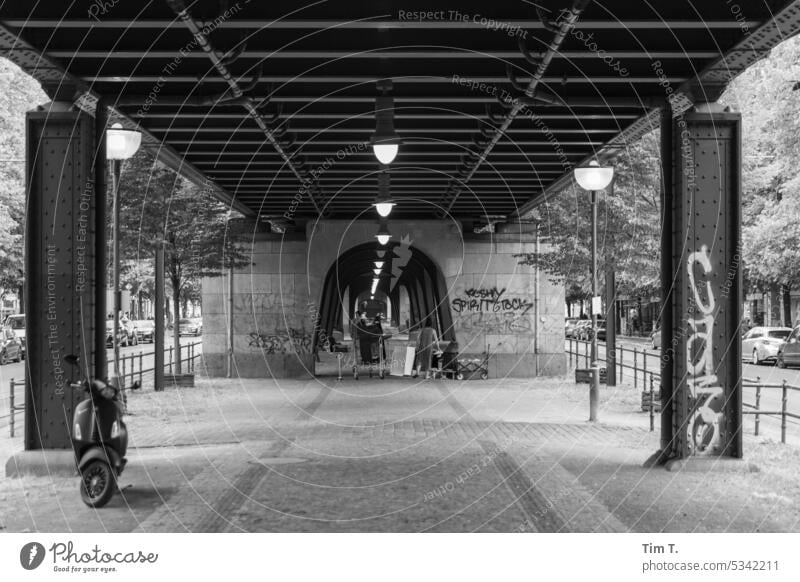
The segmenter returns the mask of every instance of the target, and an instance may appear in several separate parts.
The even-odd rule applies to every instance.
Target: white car
[[[745,360],[749,360],[751,364],[758,365],[770,361],[776,361],[780,346],[784,343],[791,333],[793,329],[784,327],[754,327],[745,334],[742,339],[742,356]]]

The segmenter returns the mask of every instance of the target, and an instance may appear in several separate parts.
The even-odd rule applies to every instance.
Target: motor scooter
[[[96,508],[102,507],[108,503],[117,489],[117,479],[125,468],[128,439],[127,428],[123,420],[124,405],[120,398],[120,390],[97,378],[91,379],[87,377],[79,382],[69,384],[72,389],[83,389],[87,397],[76,405],[73,415],[71,439],[80,478],[80,491],[83,502],[88,506]],[[79,365],[78,357],[69,354],[64,360],[75,366]],[[135,390],[141,386],[136,382],[129,388]]]

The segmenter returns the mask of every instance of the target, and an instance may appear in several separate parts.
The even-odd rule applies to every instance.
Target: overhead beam
[[[190,32],[199,46],[208,56],[216,70],[229,87],[228,91],[232,99],[242,100],[242,104],[250,116],[262,130],[265,136],[279,154],[289,165],[290,170],[295,174],[301,184],[304,183],[304,177],[292,161],[290,154],[285,151],[278,138],[266,123],[253,100],[245,96],[245,92],[228,69],[220,55],[211,45],[203,30],[193,18],[182,0],[166,0],[170,7]],[[312,189],[308,187],[306,194],[320,215],[323,214],[320,203]],[[255,77],[250,84],[257,82]]]
[[[754,26],[750,33],[718,59],[668,95],[674,117],[680,116],[696,102],[715,101],[731,81],[756,62],[766,57],[774,47],[784,40],[800,33],[800,0],[793,0],[786,3],[782,9],[776,10],[771,18]],[[661,109],[653,109],[630,125],[600,148],[584,159],[581,163],[588,163],[593,159],[605,160],[617,154],[623,145],[634,143],[644,135],[659,127],[661,122]],[[534,209],[573,184],[572,172],[565,172],[563,176],[554,182],[540,195],[527,202],[515,215],[524,217]]]
[[[285,29],[320,30],[337,29],[362,30],[450,30],[454,29],[485,30],[486,26],[471,20],[432,20],[428,21],[381,19],[362,20],[310,19],[247,19],[221,20],[215,28],[237,30]],[[94,29],[146,29],[165,30],[181,28],[181,24],[173,19],[89,19],[84,12],[81,19],[58,18],[22,19],[13,18],[2,20],[6,25],[22,29],[29,28]],[[581,29],[614,30],[626,31],[635,30],[737,30],[744,26],[755,27],[762,23],[755,20],[738,21],[731,19],[685,20],[589,20],[581,22]],[[518,28],[532,30],[541,30],[546,27],[540,20],[518,19],[495,16],[494,21],[508,23],[508,29]]]
[[[545,84],[557,85],[562,83],[595,85],[600,84],[651,84],[658,85],[664,80],[675,85],[687,81],[688,77],[668,77],[662,78],[654,76],[600,76],[580,75],[576,76],[542,77],[538,80]],[[307,75],[263,75],[259,83],[296,84],[340,84],[349,86],[354,85],[372,85],[383,79],[373,76]],[[82,77],[86,82],[128,85],[132,83],[152,83],[163,82],[163,75],[148,75],[86,75]],[[453,85],[452,76],[396,76],[390,78],[395,85],[409,84],[413,85],[440,84]],[[470,78],[476,82],[503,86],[509,84],[506,76],[475,76]],[[168,78],[169,83],[188,83],[194,85],[198,83],[198,75],[173,75]],[[224,83],[226,78],[208,74],[201,78],[206,83]],[[519,81],[530,83],[533,78],[521,76]]]
[[[450,50],[383,50],[379,49],[359,51],[327,50],[284,50],[265,47],[259,50],[245,50],[238,54],[238,59],[248,59],[263,60],[267,54],[270,61],[286,59],[287,60],[320,59],[327,61],[350,58],[367,59],[439,60],[498,59],[522,59],[519,50],[508,51],[498,50],[469,50],[457,47]],[[56,58],[79,59],[95,58],[105,61],[123,59],[163,58],[171,59],[181,52],[177,47],[175,50],[116,50],[111,52],[100,50],[51,50],[47,53]],[[680,51],[658,50],[651,51],[609,50],[603,55],[610,58],[651,60],[656,59],[704,59],[717,58],[720,52],[694,50]],[[581,59],[597,59],[596,55],[589,51],[561,51],[555,58],[572,60]],[[183,59],[206,59],[205,53],[194,51],[181,55]]]

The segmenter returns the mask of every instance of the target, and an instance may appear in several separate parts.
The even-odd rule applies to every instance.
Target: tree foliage
[[[800,91],[793,89],[800,78],[800,38],[794,37],[776,47],[769,56],[751,67],[732,82],[720,101],[742,112],[743,126],[742,198],[743,245],[742,252],[745,276],[749,287],[765,289],[781,284],[800,285],[800,264],[797,246],[799,241],[797,223],[800,218],[800,181],[797,170],[797,161],[800,157]]]
[[[10,291],[19,293],[24,280],[23,264],[25,193],[25,113],[36,106],[47,102],[48,99],[37,82],[10,61],[0,57],[0,295]]]
[[[182,178],[156,161],[149,151],[143,150],[124,164],[120,181],[120,245],[125,268],[121,280],[130,285],[133,295],[140,291],[150,297],[153,290],[153,263],[156,249],[166,240],[166,273],[176,307],[188,299],[199,300],[199,282],[203,276],[218,276],[222,269],[233,261],[234,266],[246,265],[246,258],[236,243],[237,239],[229,230],[230,209],[212,196],[210,192]]]
[[[616,179],[606,191],[598,194],[598,270],[601,288],[605,269],[613,269],[616,275],[618,294],[647,295],[657,292],[659,283],[660,189],[659,132],[653,132],[623,151],[614,162]],[[573,298],[589,295],[591,290],[591,213],[590,194],[574,186],[535,209],[533,217],[540,223],[540,232],[546,242],[540,255],[528,254],[523,257],[524,264],[538,264],[556,280],[565,282]]]

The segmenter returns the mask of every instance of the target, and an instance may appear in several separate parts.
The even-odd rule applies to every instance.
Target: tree
[[[48,101],[38,82],[29,76],[17,66],[4,58],[0,57],[0,296],[11,290],[22,299],[22,288],[24,281],[23,255],[24,247],[25,176],[25,112]]]
[[[658,132],[652,132],[630,146],[614,161],[615,177],[613,184],[598,196],[598,277],[602,287],[605,269],[613,269],[616,275],[618,293],[634,295],[651,295],[659,289],[660,193],[660,160]],[[540,232],[545,242],[538,257],[533,253],[521,256],[523,264],[537,264],[556,281],[565,282],[574,298],[588,296],[591,290],[591,207],[588,194],[575,185],[534,210],[533,218],[540,223]]]
[[[800,77],[800,40],[796,36],[775,47],[768,57],[755,64],[732,82],[720,101],[740,111],[743,119],[742,216],[743,229],[741,254],[746,288],[769,292],[777,299],[779,286],[788,292],[788,286],[800,284],[800,262],[796,253],[797,231],[795,223],[800,216],[797,198],[800,193],[800,182],[797,178],[796,161],[800,155],[800,122],[796,113],[800,107],[800,93],[797,82]]]
[[[223,268],[229,266],[239,267],[249,264],[246,256],[237,243],[238,239],[229,229],[230,208],[215,199],[209,191],[187,181],[155,161],[149,152],[143,150],[126,163],[121,174],[120,187],[120,243],[122,256],[136,264],[154,259],[155,253],[162,241],[166,242],[166,275],[172,295],[175,351],[179,349],[179,328],[181,297],[186,296],[202,277],[220,275]],[[176,373],[181,373],[179,358]]]

